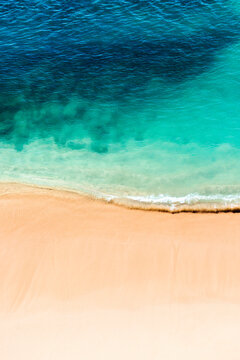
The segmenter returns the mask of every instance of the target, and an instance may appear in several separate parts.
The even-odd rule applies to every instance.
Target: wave
[[[150,211],[154,211],[174,213],[188,212],[197,213],[207,213],[230,212],[240,212],[240,193],[234,194],[220,194],[204,195],[196,193],[188,194],[184,196],[173,196],[164,194],[143,196],[139,195],[126,195],[124,196],[111,194],[82,188],[81,190],[73,187],[67,187],[62,184],[58,184],[49,182],[44,184],[44,182],[38,181],[33,182],[29,181],[4,181],[0,181],[1,188],[0,195],[5,195],[13,192],[14,186],[20,187],[21,191],[28,191],[33,189],[46,190],[54,190],[60,193],[65,193],[69,195],[78,195],[121,206],[131,209],[136,209]]]
[[[174,213],[183,212],[214,212],[212,213],[221,212],[240,212],[240,194],[233,194],[227,195],[221,194],[207,195],[203,195],[196,193],[192,194],[188,194],[184,196],[172,196],[163,194],[159,194],[158,196],[153,195],[143,196],[133,196],[129,195],[124,197],[107,194],[95,194],[96,198],[105,200],[105,201],[130,208],[137,209],[159,211]]]

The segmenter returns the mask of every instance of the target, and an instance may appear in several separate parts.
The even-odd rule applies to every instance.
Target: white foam
[[[188,206],[193,209],[195,205],[196,206],[210,206],[215,209],[232,208],[240,207],[240,194],[222,194],[202,195],[197,193],[194,193],[183,196],[172,196],[164,194],[143,196],[133,195],[135,196],[129,195],[123,197],[107,194],[97,194],[96,197],[104,199],[108,201],[113,201],[121,200],[121,202],[128,201],[135,202],[139,204],[148,205],[153,205],[161,207],[161,206],[174,210],[184,206]]]
[[[184,196],[178,196],[180,197],[161,194],[160,194],[156,196],[155,195],[143,196],[127,196],[128,199],[141,202],[157,204],[164,204],[168,205],[175,204],[193,204],[205,202],[222,202],[226,203],[239,202],[240,200],[240,194],[222,195],[224,194],[205,195],[201,195],[197,193],[192,193],[194,194],[188,194]]]

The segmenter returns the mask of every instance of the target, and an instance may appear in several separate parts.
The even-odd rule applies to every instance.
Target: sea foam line
[[[102,191],[91,189],[87,186],[75,187],[77,186],[67,184],[61,181],[56,182],[56,180],[37,177],[31,177],[31,181],[27,181],[26,177],[23,179],[18,179],[19,183],[25,185],[37,186],[41,188],[49,188],[53,189],[73,192],[93,198],[124,206],[130,208],[149,210],[154,210],[172,212],[215,212],[240,211],[240,193],[232,194],[220,194],[222,193],[208,195],[204,195],[196,193],[192,193],[182,196],[172,196],[167,194],[151,195],[118,195],[106,193]],[[16,179],[11,179],[9,178],[2,181],[4,183],[16,183]]]
[[[189,211],[211,211],[225,211],[233,209],[240,209],[240,194],[223,194],[203,195],[196,193],[192,193],[184,196],[172,196],[164,194],[143,196],[134,195],[121,196],[106,194],[101,194],[96,195],[97,198],[101,198],[107,201],[136,208],[142,208],[151,210],[157,209],[165,211]]]

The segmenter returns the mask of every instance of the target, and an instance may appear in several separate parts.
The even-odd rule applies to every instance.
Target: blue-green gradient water
[[[209,207],[218,208],[240,207],[240,6],[238,1],[230,0],[79,0],[0,0],[0,181],[14,181],[72,189],[108,199],[132,200],[136,206],[144,205],[170,209]]]

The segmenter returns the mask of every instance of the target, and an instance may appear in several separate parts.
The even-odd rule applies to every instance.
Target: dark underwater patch
[[[8,52],[0,61],[0,82],[7,87],[12,85],[12,89],[16,91],[25,87],[27,96],[37,101],[42,88],[45,95],[61,92],[62,80],[66,80],[64,85],[66,90],[82,97],[93,98],[104,94],[108,97],[122,97],[122,88],[126,97],[133,91],[141,90],[151,78],[159,77],[169,82],[175,82],[184,81],[191,77],[199,75],[213,65],[215,57],[219,50],[229,46],[238,40],[239,36],[238,24],[212,29],[203,29],[187,36],[161,37],[157,40],[136,42],[130,41],[123,43],[119,40],[114,44],[94,42],[83,44],[66,46],[62,47],[58,44],[51,50],[46,49],[42,52],[12,53]]]
[[[208,0],[140,1],[131,0],[111,2],[106,0],[96,1],[72,1],[61,0],[36,2],[11,0],[7,2],[0,0],[0,81],[1,91],[0,114],[0,138],[16,141],[16,133],[15,115],[20,111],[24,118],[24,111],[36,107],[40,109],[51,101],[59,103],[64,106],[73,96],[91,101],[118,102],[128,101],[134,95],[147,102],[147,95],[144,91],[149,81],[156,78],[165,83],[167,88],[198,76],[213,66],[218,52],[239,40],[239,18],[227,5],[227,1]],[[60,128],[68,121],[75,123],[88,121],[86,108],[74,119],[68,119],[60,114],[48,115],[34,118],[34,110],[32,117],[25,119],[27,125],[20,136],[25,143],[31,137],[35,127],[44,135],[54,134],[56,141],[65,142],[56,135],[56,128]],[[106,137],[103,123],[99,128],[95,126],[89,128],[95,141],[99,137]],[[108,148],[93,144],[93,148],[100,152],[106,152]],[[198,21],[200,10],[204,20],[204,24]]]
[[[227,1],[213,0],[195,0],[151,1],[131,0],[111,2],[107,0],[83,2],[79,6],[77,1],[54,1],[30,2],[26,0],[19,4],[12,0],[7,3],[0,2],[0,48],[1,52],[0,67],[0,85],[5,86],[15,81],[17,90],[18,82],[27,83],[36,82],[52,89],[47,83],[59,77],[69,74],[71,78],[75,76],[81,88],[81,81],[90,88],[95,77],[102,77],[102,83],[111,83],[114,91],[114,83],[119,88],[119,82],[124,83],[128,80],[130,73],[130,84],[134,82],[133,77],[141,77],[142,81],[135,81],[141,87],[155,75],[170,81],[183,81],[190,76],[195,76],[207,70],[213,63],[216,53],[239,39],[239,17],[235,15],[225,5]],[[207,4],[211,10],[206,9],[205,16],[208,20],[209,26],[200,26],[196,29],[184,28],[182,32],[169,33],[169,28],[176,28],[176,23],[169,21],[168,16],[172,9],[181,9],[183,20],[189,9],[205,7]],[[128,19],[124,11],[129,7],[137,4],[148,16],[147,20],[144,16],[142,22],[143,33],[139,35],[137,27],[134,33],[127,23]],[[160,23],[152,29],[152,34],[144,33],[144,28],[149,28],[149,22],[157,19]],[[105,15],[98,17],[97,9],[101,9]],[[117,29],[112,22],[115,18],[119,20]],[[156,16],[154,8],[162,9],[161,13]],[[68,10],[75,8],[75,13],[69,15]],[[192,15],[193,19],[197,18],[195,11]],[[2,11],[8,9],[7,14]],[[79,9],[79,16],[75,15]],[[147,5],[149,13],[145,9]],[[219,5],[221,9],[219,14]]]

